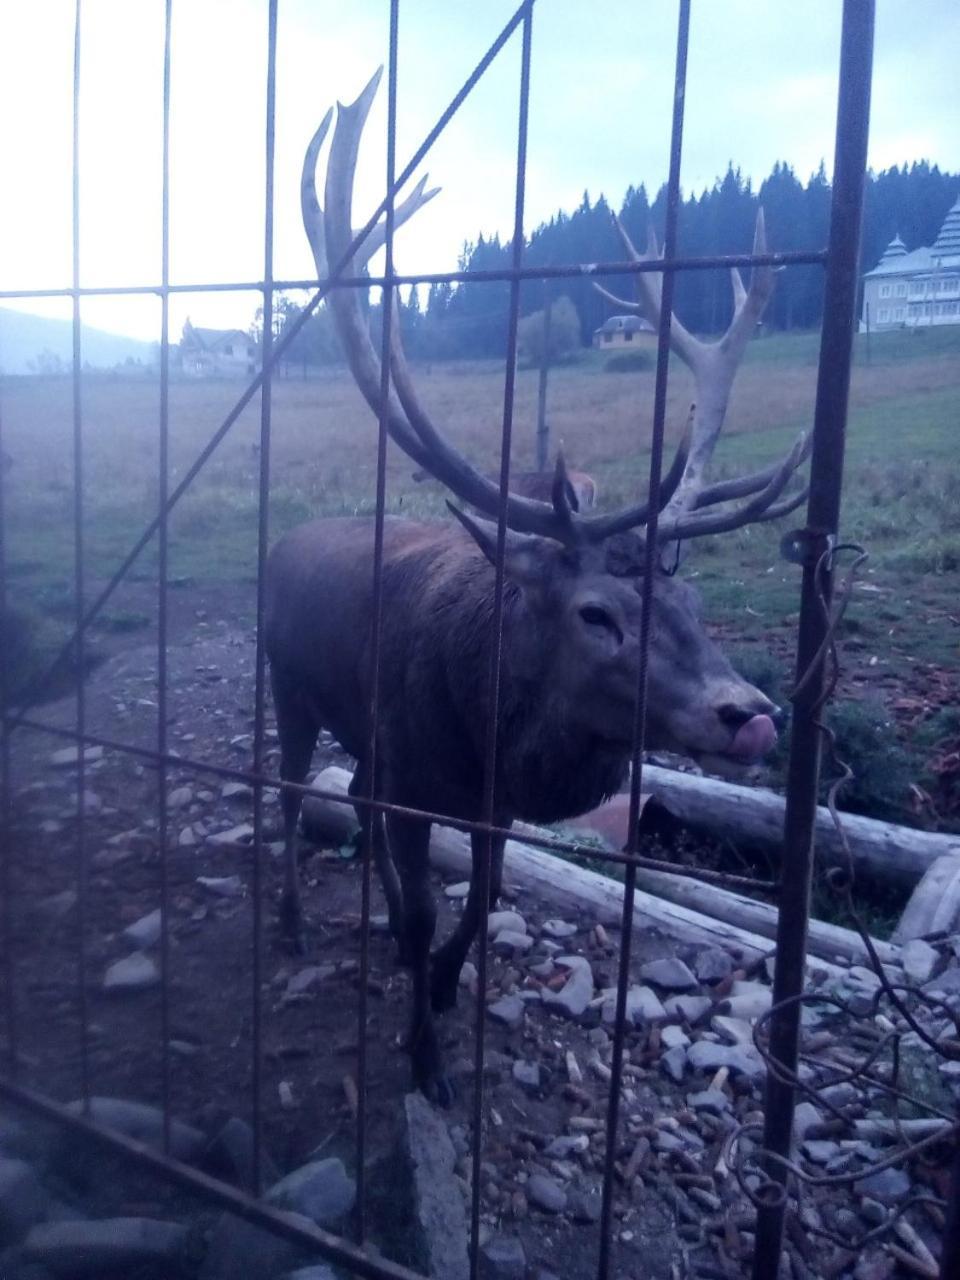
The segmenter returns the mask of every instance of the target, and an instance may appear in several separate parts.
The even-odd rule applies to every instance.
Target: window
[[[896,297],[905,297],[907,290],[905,283],[898,283],[896,286]]]
[[[633,331],[629,329],[624,329],[624,340],[627,342],[631,342],[634,336]]]
[[[897,307],[895,313],[895,319],[898,321],[903,321],[905,314],[905,309],[902,307]]]
[[[954,293],[958,292],[958,288],[960,288],[960,280],[956,277],[948,277],[945,281],[945,288],[947,292]]]
[[[224,348],[224,354],[229,357],[232,357],[234,353],[232,344],[227,344]]]
[[[888,283],[887,285],[881,285],[880,290],[880,297],[885,298],[889,297],[891,292],[891,287]]]
[[[878,319],[880,324],[889,322],[889,308],[879,308]]]

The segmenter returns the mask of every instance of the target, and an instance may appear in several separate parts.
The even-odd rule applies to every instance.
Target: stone
[[[470,883],[468,880],[445,886],[444,893],[447,898],[453,900],[458,900],[465,899],[469,893]]]
[[[40,1183],[32,1166],[24,1161],[0,1156],[0,1248],[17,1243],[34,1226],[45,1218],[47,1209],[47,1195]]]
[[[672,1049],[678,1047],[685,1047],[691,1043],[689,1036],[677,1024],[668,1024],[660,1029],[660,1042],[664,1049]]]
[[[328,1228],[341,1221],[352,1210],[356,1197],[356,1183],[347,1174],[342,1161],[337,1158],[328,1158],[306,1164],[287,1175],[270,1187],[264,1198],[270,1205],[302,1215],[321,1227]]]
[[[235,781],[225,783],[221,790],[221,798],[228,800],[244,799],[245,800],[253,796],[253,789],[245,783]]]
[[[689,1046],[686,1051],[686,1060],[695,1071],[706,1072],[714,1072],[724,1067],[730,1066],[731,1047],[706,1040],[700,1040]]]
[[[693,968],[699,982],[709,984],[715,983],[723,980],[730,975],[733,969],[733,962],[728,953],[717,947],[710,947],[698,953],[694,961]]]
[[[171,790],[167,796],[167,804],[169,809],[173,810],[186,807],[193,801],[193,791],[192,787],[184,785]]]
[[[567,1195],[556,1179],[546,1174],[540,1173],[532,1173],[525,1184],[525,1191],[528,1201],[545,1212],[554,1214],[563,1212],[567,1204]]]
[[[520,913],[509,910],[490,912],[488,919],[488,934],[491,939],[495,939],[500,933],[506,930],[523,935],[527,935],[527,925],[525,919]]]
[[[84,1277],[99,1280],[103,1275],[145,1267],[175,1269],[188,1234],[187,1226],[150,1219],[124,1218],[47,1222],[32,1228],[22,1246],[20,1256],[26,1261],[39,1262],[57,1275],[79,1280]]]
[[[687,1096],[688,1105],[695,1110],[703,1110],[716,1115],[722,1115],[730,1109],[730,1100],[722,1090],[716,1089],[709,1089],[698,1092],[692,1093]]]
[[[239,875],[234,874],[226,877],[212,877],[200,876],[196,877],[196,882],[215,896],[225,898],[233,898],[240,897],[244,891],[243,881]]]
[[[406,1149],[412,1173],[416,1219],[423,1242],[427,1263],[426,1274],[446,1280],[468,1280],[470,1271],[467,1247],[467,1227],[463,1196],[455,1176],[456,1154],[445,1122],[420,1092],[405,1095],[404,1102],[406,1125]]]
[[[337,1280],[337,1276],[331,1268],[323,1263],[315,1263],[287,1273],[282,1280]]]
[[[657,995],[648,986],[630,986],[626,992],[625,1013],[626,1020],[636,1026],[665,1017],[665,1010]],[[615,1024],[617,995],[616,989],[607,989],[602,1007],[602,1021],[607,1025]]]
[[[66,767],[78,764],[80,756],[80,748],[75,746],[60,749],[52,753],[48,762],[55,767]],[[83,749],[83,759],[85,764],[94,763],[103,759],[105,749],[101,746],[88,746]]]
[[[931,946],[921,939],[912,939],[902,945],[900,959],[903,968],[908,980],[920,986],[931,979],[939,962],[939,953]]]
[[[203,1164],[208,1171],[251,1193],[256,1194],[254,1174],[254,1137],[252,1127],[239,1117],[230,1117],[212,1138],[204,1153]],[[262,1181],[270,1185],[279,1179],[279,1174],[268,1154],[261,1149],[261,1163]]]
[[[160,970],[153,960],[141,952],[136,953],[115,962],[106,969],[103,981],[103,991],[112,994],[121,994],[145,990],[160,984]]]
[[[709,997],[680,995],[668,997],[664,1004],[667,1015],[678,1016],[691,1025],[695,1025],[713,1005],[713,1001]]]
[[[890,1167],[871,1174],[856,1182],[854,1188],[858,1194],[865,1195],[883,1203],[894,1205],[900,1202],[911,1193],[911,1179],[902,1169]]]
[[[199,1276],[199,1280],[273,1280],[297,1267],[311,1262],[311,1251],[227,1212],[221,1215],[213,1229]],[[295,1213],[287,1213],[289,1220],[305,1228],[313,1227],[309,1219]]]
[[[602,1205],[602,1195],[599,1188],[584,1189],[580,1188],[575,1188],[567,1192],[567,1205],[566,1212],[576,1222],[587,1224],[594,1224],[600,1220]]]
[[[683,992],[695,989],[698,985],[697,979],[685,963],[674,957],[664,957],[643,964],[640,969],[640,975],[643,979],[667,990]]]
[[[159,941],[161,933],[161,908],[156,908],[125,928],[122,936],[135,947],[146,949],[154,945]]]
[[[834,1157],[842,1152],[838,1143],[827,1140],[809,1140],[802,1141],[801,1150],[807,1159],[816,1164],[825,1164]]]
[[[553,1138],[544,1150],[544,1156],[564,1160],[568,1159],[573,1155],[585,1153],[589,1148],[589,1135],[581,1133],[574,1135],[561,1135]]]
[[[733,1045],[753,1045],[753,1029],[749,1022],[742,1018],[719,1014],[710,1019],[710,1027],[723,1038],[724,1042]]]
[[[105,1096],[92,1096],[89,1101],[89,1113],[85,1113],[83,1100],[78,1100],[67,1104],[67,1110],[78,1115],[89,1114],[89,1118],[97,1124],[112,1129],[158,1150],[163,1150],[164,1138],[163,1113],[161,1109],[141,1102]],[[200,1157],[206,1145],[206,1138],[201,1130],[176,1119],[172,1119],[170,1127],[171,1155],[186,1163],[195,1163]]]
[[[660,1069],[677,1084],[683,1081],[687,1063],[687,1051],[685,1047],[679,1045],[670,1049],[660,1057]]]
[[[506,929],[500,932],[494,940],[492,945],[495,952],[502,955],[509,956],[516,952],[526,952],[534,945],[534,939],[524,933]]]
[[[487,1007],[487,1013],[490,1018],[511,1028],[518,1026],[522,1022],[525,1005],[518,995],[508,995],[500,998]]]
[[[802,1142],[809,1130],[823,1122],[823,1118],[817,1107],[808,1101],[804,1100],[797,1103],[794,1110],[793,1131],[795,1142]]]
[[[558,942],[563,941],[575,935],[577,931],[577,925],[558,919],[549,919],[543,923],[541,932],[548,938]]]
[[[733,982],[730,994],[725,1002],[730,1016],[744,1019],[756,1019],[768,1011],[772,1004],[772,989],[764,984],[744,981]]]
[[[524,1280],[527,1266],[525,1250],[519,1237],[495,1234],[481,1245],[480,1251],[483,1262],[481,1273],[489,1280]]]
[[[207,843],[216,847],[248,846],[254,835],[252,824],[242,823],[223,831],[207,835]]]
[[[513,1063],[512,1074],[514,1081],[524,1088],[534,1092],[540,1089],[541,1081],[539,1063],[519,1059]]]
[[[319,983],[333,976],[336,972],[336,967],[330,964],[308,966],[291,976],[287,983],[285,991],[285,996],[295,996],[306,993]]]
[[[583,1016],[594,996],[594,981],[591,966],[585,958],[580,956],[558,956],[555,961],[557,965],[570,971],[570,975],[560,991],[543,990],[543,1005],[550,1011],[572,1019],[577,1019]]]

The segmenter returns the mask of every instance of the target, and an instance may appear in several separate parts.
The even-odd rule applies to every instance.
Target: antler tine
[[[498,515],[500,499],[499,487],[486,478],[443,438],[420,402],[413,385],[400,337],[395,290],[390,361],[394,386],[387,395],[387,426],[396,442],[419,465],[447,486],[457,497],[491,516]],[[352,243],[351,212],[354,174],[361,135],[380,77],[379,70],[353,105],[339,105],[326,178],[323,223],[326,253],[331,261],[339,262]],[[358,288],[335,288],[330,295],[331,312],[356,382],[372,410],[381,413],[381,369],[360,305]],[[555,510],[548,504],[510,495],[506,509],[509,528],[569,542],[572,536],[570,525],[560,520]],[[401,208],[407,218],[428,199],[421,183]],[[375,229],[371,229],[366,244],[375,236]]]
[[[694,509],[698,510],[705,507],[751,495],[763,489],[778,474],[782,464],[782,460],[756,472],[742,476],[716,482],[699,491]],[[796,466],[799,467],[809,456],[812,445],[812,434],[801,433],[797,443],[799,447]]]
[[[776,510],[772,506],[780,496],[798,466],[806,446],[806,438],[802,435],[777,467],[765,487],[742,506],[733,510],[693,513],[684,510],[661,522],[660,533],[664,540],[674,541],[734,530],[749,523],[776,518],[797,506],[803,499],[803,495],[789,499]]]
[[[570,530],[570,542],[579,541],[579,532],[571,499],[571,488],[562,447],[557,454],[551,493],[554,510],[558,519]]]
[[[309,144],[305,154],[301,179],[301,209],[304,226],[314,258],[318,279],[327,277],[328,271],[323,213],[317,195],[315,174],[319,153],[326,138],[333,115],[333,108],[329,108]]]

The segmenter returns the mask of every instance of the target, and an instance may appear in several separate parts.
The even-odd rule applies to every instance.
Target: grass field
[[[932,751],[957,693],[960,637],[960,332],[960,328],[873,336],[870,352],[859,337],[852,390],[842,534],[871,552],[845,626],[847,679],[843,692],[894,716],[905,747]],[[0,382],[4,448],[14,461],[6,474],[6,553],[10,603],[58,619],[72,611],[73,515],[72,385],[69,379],[23,379]],[[376,426],[344,370],[307,380],[280,379],[273,390],[271,537],[311,516],[372,511],[375,479]],[[91,375],[83,384],[85,540],[91,586],[109,574],[157,508],[158,392],[157,382]],[[764,525],[687,546],[683,570],[702,587],[708,613],[749,675],[781,690],[788,684],[800,571],[779,558],[780,527]],[[653,367],[626,373],[606,372],[604,354],[590,352],[579,363],[551,372],[548,411],[554,445],[562,441],[570,464],[596,475],[603,507],[634,501],[645,486],[654,382]],[[252,403],[177,508],[171,521],[171,572],[174,578],[236,587],[242,613],[253,619],[257,516],[259,401]],[[813,419],[818,335],[770,336],[751,345],[738,377],[716,465],[717,475],[753,468],[779,455]],[[422,398],[458,446],[487,468],[496,464],[502,413],[503,367],[495,363],[436,364],[415,371]],[[229,382],[176,382],[171,385],[170,452],[174,484],[234,404],[243,386]],[[445,514],[441,488],[411,481],[412,464],[391,445],[388,474],[389,510],[438,519]],[[537,374],[519,372],[512,465],[529,469],[533,461]],[[671,439],[682,427],[693,391],[686,368],[674,361],[668,407]],[[117,632],[148,624],[151,616],[113,604],[101,624]],[[133,571],[144,585],[155,577],[155,552],[150,548]],[[919,778],[922,762],[917,755],[907,767]]]

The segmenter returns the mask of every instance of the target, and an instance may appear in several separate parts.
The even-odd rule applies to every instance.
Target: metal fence
[[[147,546],[159,546],[156,746],[142,750],[89,733],[83,679],[78,677],[76,729],[66,736],[80,745],[103,745],[154,762],[158,771],[160,873],[161,1073],[166,1151],[155,1151],[66,1111],[61,1104],[23,1083],[17,1030],[26,1014],[14,980],[10,756],[21,728],[55,732],[23,710],[5,713],[1,734],[6,1074],[0,1076],[0,1095],[128,1153],[165,1176],[365,1277],[408,1277],[413,1273],[365,1253],[366,999],[371,908],[371,817],[391,807],[373,793],[357,802],[364,810],[356,1168],[359,1245],[293,1223],[268,1207],[170,1157],[170,983],[168,773],[173,766],[199,775],[247,781],[254,790],[253,935],[251,946],[251,1112],[257,1166],[261,1165],[263,798],[278,780],[266,772],[263,567],[269,541],[271,386],[277,363],[332,287],[384,290],[383,379],[388,389],[391,295],[401,284],[497,280],[511,284],[502,434],[491,692],[485,753],[485,822],[456,826],[488,835],[483,887],[489,886],[505,551],[521,281],[579,277],[585,270],[599,278],[649,270],[663,273],[649,485],[643,627],[626,855],[609,855],[625,872],[597,1277],[615,1273],[615,1234],[612,1226],[614,1163],[619,1125],[642,780],[647,650],[660,492],[673,289],[677,272],[722,266],[820,264],[826,274],[807,523],[796,541],[804,568],[780,901],[791,905],[780,915],[769,1055],[780,1069],[769,1072],[762,1148],[773,1155],[756,1196],[759,1209],[753,1276],[769,1280],[779,1273],[795,1090],[812,861],[812,833],[820,762],[819,712],[829,626],[822,605],[830,603],[858,278],[858,259],[871,83],[873,0],[844,0],[830,240],[821,252],[682,258],[676,254],[691,0],[680,0],[663,261],[529,268],[523,264],[527,123],[535,0],[524,0],[409,161],[398,171],[395,157],[399,0],[391,0],[385,197],[326,279],[275,281],[273,270],[277,0],[268,0],[265,231],[263,279],[211,286],[172,284],[169,279],[170,0],[167,0],[163,83],[162,259],[161,281],[119,289],[80,286],[79,86],[81,71],[81,0],[77,0],[74,44],[73,281],[69,289],[0,292],[0,298],[62,297],[73,299],[74,635],[45,678],[49,679],[68,656],[81,674],[88,629]],[[172,754],[167,740],[168,517],[243,412],[260,396],[257,625],[253,764],[249,772]],[[159,427],[159,508],[107,584],[91,599],[86,584],[84,530],[84,413],[80,316],[83,297],[140,293],[157,296],[161,305]],[[494,60],[512,38],[522,41],[511,268],[505,270],[403,275],[393,270],[394,200]],[[170,347],[168,311],[172,293],[258,289],[263,299],[263,366],[175,486],[168,466]],[[88,897],[84,751],[76,759],[77,986],[82,1094],[89,1098],[92,1088],[85,925]],[[487,924],[484,912],[477,954],[470,1267],[475,1278],[479,1267],[481,1164],[484,1132],[484,1071]],[[387,430],[386,412],[381,415],[376,469],[374,727],[378,704]],[[380,278],[347,277],[353,252],[386,215],[386,270]],[[315,292],[296,322],[274,337],[275,291],[299,287]],[[3,473],[0,471],[0,615],[10,600],[3,546]],[[954,1274],[957,1244],[947,1245],[941,1275]],[[371,728],[371,755],[375,759],[376,737]]]

